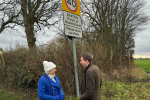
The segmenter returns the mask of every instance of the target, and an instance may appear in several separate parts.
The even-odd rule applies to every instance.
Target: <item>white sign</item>
[[[64,23],[65,31],[65,35],[74,37],[78,37],[82,38],[82,34],[81,23],[81,17],[79,16],[66,11],[64,11]]]
[[[81,28],[77,28],[66,25],[65,26],[65,35],[75,37],[82,37],[82,32]]]
[[[77,15],[70,13],[66,11],[64,11],[64,24],[67,25],[73,26],[76,27],[81,28],[81,17]]]

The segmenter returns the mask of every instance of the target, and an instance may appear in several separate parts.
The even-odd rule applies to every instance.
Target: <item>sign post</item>
[[[72,41],[73,48],[73,52],[74,66],[75,78],[76,90],[76,94],[79,99],[79,86],[78,77],[77,64],[76,49],[75,42],[75,38],[82,38],[81,20],[80,7],[80,5],[79,0],[62,0],[62,7],[64,19],[64,25],[65,35],[69,37],[71,37]]]
[[[74,65],[75,78],[76,90],[76,94],[79,99],[79,87],[78,76],[77,65],[76,52],[75,40],[74,36],[72,39],[73,51]]]

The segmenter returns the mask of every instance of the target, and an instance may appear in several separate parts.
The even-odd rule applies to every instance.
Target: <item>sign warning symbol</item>
[[[81,16],[80,9],[80,4],[79,0],[62,0],[62,10],[64,10],[71,13],[75,14],[79,16]]]
[[[70,11],[75,12],[76,11],[78,6],[77,5],[77,1],[75,0],[65,0],[67,6]]]

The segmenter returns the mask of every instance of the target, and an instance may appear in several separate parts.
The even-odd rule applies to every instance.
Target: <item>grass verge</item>
[[[132,83],[126,84],[122,82],[115,82],[105,81],[103,82],[102,91],[102,100],[109,100],[107,99],[114,100],[149,100],[150,98],[150,82],[146,83],[139,82],[137,83]]]
[[[104,81],[103,84],[101,92],[101,100],[150,100],[150,82],[146,83],[139,82],[137,83],[132,83],[126,84],[122,82],[118,82],[114,81],[112,82],[108,81]],[[73,97],[69,97],[65,100],[80,100],[77,98]]]
[[[4,88],[1,84],[0,87],[0,100],[39,100],[38,97],[31,96],[28,94],[24,92],[18,91],[20,90],[16,90],[14,89],[15,90],[10,89],[10,91],[8,88]]]
[[[103,81],[103,84],[101,92],[101,99],[104,100],[149,100],[150,98],[150,81],[146,83],[139,82],[135,83],[127,83],[112,81],[113,82],[107,81]],[[15,95],[15,93],[9,92],[4,91],[0,89],[0,100],[40,100],[36,97],[32,97],[24,94]],[[66,100],[79,100],[78,98],[70,96],[71,97],[67,97]]]

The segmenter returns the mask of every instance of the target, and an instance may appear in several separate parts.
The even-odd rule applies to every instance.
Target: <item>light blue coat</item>
[[[56,83],[49,77],[46,75],[46,73],[44,73],[44,75],[39,79],[38,84],[38,96],[40,100],[56,100],[56,96],[63,96],[64,98],[64,94],[62,89],[60,85],[60,81],[56,75],[55,75],[54,79],[55,77]],[[65,98],[61,99],[63,100]]]

